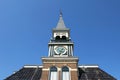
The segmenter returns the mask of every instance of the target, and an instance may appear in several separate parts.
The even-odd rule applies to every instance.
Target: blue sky
[[[48,43],[51,37],[51,32],[52,28],[56,27],[59,17],[59,10],[62,9],[64,21],[67,27],[71,29],[71,38],[75,45],[74,50],[74,55],[79,57],[79,64],[98,64],[100,68],[107,72],[118,79],[120,79],[120,62],[119,64],[120,58],[120,4],[119,6],[120,2],[119,0],[74,0],[76,1],[70,0],[0,0],[0,56],[0,80],[2,80],[12,74],[13,72],[18,70],[27,64],[42,64],[41,59],[42,56],[48,56]]]

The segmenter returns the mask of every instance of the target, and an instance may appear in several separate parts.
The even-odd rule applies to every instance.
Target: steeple
[[[59,20],[57,24],[56,29],[66,29],[66,25],[65,27],[64,21],[62,16],[62,12],[60,10],[60,13]]]
[[[71,29],[67,28],[66,27],[63,20],[62,13],[60,10],[60,15],[58,23],[56,27],[54,29],[53,27],[52,33],[52,37],[49,44],[48,43],[49,47],[49,55],[47,56],[52,57],[72,57],[73,55],[73,45],[74,45],[72,41],[71,42],[70,34],[70,30]]]

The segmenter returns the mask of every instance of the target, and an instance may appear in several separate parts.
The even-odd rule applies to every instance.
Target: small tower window
[[[66,36],[62,36],[62,40],[66,40]]]
[[[58,80],[57,69],[55,66],[52,66],[50,69],[50,79],[48,80]]]
[[[70,80],[69,68],[65,66],[62,68],[62,80]]]
[[[55,40],[60,40],[60,36],[56,36]]]

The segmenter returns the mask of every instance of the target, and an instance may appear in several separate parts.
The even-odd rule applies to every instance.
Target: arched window
[[[62,40],[66,40],[66,36],[62,36]]]
[[[50,69],[50,80],[58,80],[57,69],[55,66],[52,66]]]
[[[62,68],[62,80],[70,80],[69,68],[65,66]]]
[[[55,40],[60,40],[60,36],[56,36]]]

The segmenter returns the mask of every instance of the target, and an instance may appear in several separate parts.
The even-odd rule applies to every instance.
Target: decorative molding
[[[82,68],[98,68],[100,66],[96,65],[80,65],[77,67]],[[43,66],[39,65],[25,65],[24,68],[43,68]],[[77,63],[75,62],[44,62],[47,63]],[[70,70],[74,70],[76,69],[72,69]]]
[[[64,62],[60,61],[62,62],[42,62],[45,63],[78,63],[76,62]]]
[[[78,57],[42,57],[42,60],[78,60]]]
[[[42,68],[44,69],[41,70],[45,71],[49,71],[50,69],[49,68],[47,69]]]

